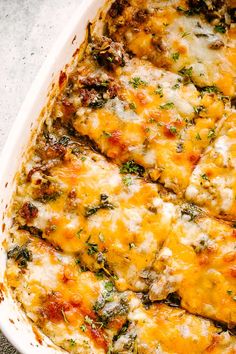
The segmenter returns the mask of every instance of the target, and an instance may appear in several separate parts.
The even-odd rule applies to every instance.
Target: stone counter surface
[[[52,45],[68,21],[81,0],[0,0],[0,105],[0,150],[3,147],[12,124],[29,89],[32,82],[45,59]],[[8,342],[0,332],[0,354],[19,354]]]

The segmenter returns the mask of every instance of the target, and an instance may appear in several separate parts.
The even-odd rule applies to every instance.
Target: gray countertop
[[[64,26],[69,20],[73,10],[77,7],[80,0],[0,0],[0,72],[1,76],[0,85],[0,151],[6,139],[10,128],[24,99],[32,81],[36,75],[46,56],[52,45]],[[18,354],[7,341],[0,332],[0,354]]]

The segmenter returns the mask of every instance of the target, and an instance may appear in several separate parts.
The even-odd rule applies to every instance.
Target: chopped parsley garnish
[[[71,347],[74,347],[76,345],[76,341],[73,339],[69,339],[69,343]]]
[[[178,52],[176,52],[172,54],[172,58],[175,62],[178,61],[179,57],[180,57],[180,53]]]
[[[191,32],[183,32],[181,37],[183,38],[191,34],[189,33]]]
[[[112,136],[109,132],[103,131],[103,136],[107,137],[105,138],[110,138]]]
[[[163,88],[159,85],[158,84],[156,91],[155,89],[155,94],[158,94],[160,97],[161,99],[163,96]]]
[[[130,109],[134,110],[135,112],[136,108],[137,108],[135,103],[133,102],[129,104]]]
[[[207,175],[206,174],[202,174],[201,177],[203,179],[207,181],[209,181],[209,179]]]
[[[182,69],[177,72],[184,77],[187,82],[189,82],[190,81],[192,76],[192,72],[193,68],[192,67],[186,68],[188,67],[183,67]]]
[[[118,340],[119,338],[127,333],[130,323],[128,320],[126,323],[125,321],[125,323],[119,331],[114,337],[113,340],[114,338],[114,342]]]
[[[136,163],[132,160],[130,160],[123,164],[120,169],[120,173],[123,174],[127,173],[136,174],[140,176],[143,176],[144,174],[144,168],[140,165]]]
[[[99,298],[96,302],[93,307],[94,311],[97,312],[103,308],[107,302],[109,302],[113,301],[113,299],[114,283],[111,281],[107,281],[104,285],[104,290]]]
[[[110,203],[108,199],[109,197],[107,195],[103,194],[101,194],[100,199],[100,203],[97,205],[93,206],[89,206],[85,208],[85,217],[89,217],[93,215],[98,211],[102,209],[108,209],[113,210],[115,208],[114,204]]]
[[[180,84],[178,83],[177,83],[171,87],[173,88],[171,89],[174,89],[175,90],[180,88]]]
[[[195,253],[199,254],[200,253],[207,249],[209,247],[208,240],[203,238],[201,239],[200,239],[198,243],[196,245],[192,245],[193,249],[194,249]]]
[[[213,93],[220,93],[220,91],[217,86],[213,85],[211,86],[206,86],[201,89],[202,92]]]
[[[209,139],[213,139],[216,135],[215,130],[213,127],[212,129],[210,129],[208,133],[208,137]]]
[[[177,6],[177,8],[176,8],[178,12],[182,12],[185,16],[192,16],[198,13],[199,13],[199,9],[200,8],[196,7],[192,9],[186,9],[181,6]]]
[[[174,106],[175,106],[173,102],[167,102],[166,104],[160,105],[160,108],[164,110],[166,110],[174,108]]]
[[[132,185],[132,180],[131,176],[123,176],[122,180],[125,185],[128,186]]]
[[[114,288],[114,284],[110,281],[109,281],[107,282],[106,282],[104,286],[105,288],[108,292],[112,292]]]
[[[79,239],[81,234],[83,230],[83,229],[81,228],[76,234]]]
[[[199,106],[197,106],[193,107],[195,113],[198,115],[207,108],[204,107],[206,106],[201,105]]]
[[[171,126],[170,125],[169,130],[173,135],[176,135],[177,133],[177,128],[175,126]]]
[[[80,329],[83,331],[81,332],[85,332],[87,329],[86,325],[84,324],[80,326]]]
[[[98,251],[98,244],[89,242],[89,241],[91,237],[90,236],[86,242],[87,248],[87,254],[89,255],[93,255],[97,253]]]
[[[218,24],[220,25],[216,25],[214,28],[215,32],[221,33],[225,33],[226,31],[226,27],[222,24]]]
[[[194,221],[196,217],[197,218],[200,215],[201,211],[202,210],[195,205],[191,203],[189,204],[184,204],[181,209],[181,212],[182,216],[187,215],[190,217],[190,221]]]
[[[197,140],[201,140],[201,137],[199,133],[197,133],[195,137],[196,139]]]
[[[129,84],[133,86],[133,88],[137,89],[140,86],[146,86],[147,84],[148,83],[144,81],[139,77],[136,77],[132,78],[129,82]]]
[[[57,191],[50,193],[45,193],[41,196],[35,199],[38,201],[42,203],[46,203],[51,201],[55,201],[61,196],[61,192]]]

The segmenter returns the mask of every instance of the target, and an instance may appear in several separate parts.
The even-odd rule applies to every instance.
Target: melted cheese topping
[[[191,177],[190,184],[186,192],[186,196],[188,199],[208,208],[211,214],[231,220],[236,219],[236,146],[235,142],[236,134],[236,115],[234,112],[225,122],[213,146],[209,148],[194,171]]]
[[[196,313],[208,317],[224,322],[236,324],[236,304],[235,297],[236,291],[235,262],[236,256],[235,249],[236,245],[235,240],[235,232],[227,225],[206,217],[201,217],[191,221],[193,214],[186,215],[188,211],[187,206],[181,210],[182,215],[173,227],[173,231],[166,241],[163,249],[159,254],[156,264],[157,270],[161,274],[157,280],[152,286],[150,295],[152,299],[159,300],[164,299],[171,292],[177,291],[181,298],[181,305],[192,313]],[[170,252],[166,255],[166,248]]]
[[[81,134],[87,136],[95,142],[103,153],[120,165],[128,160],[133,160],[144,167],[154,181],[158,180],[168,188],[172,189],[177,193],[181,193],[187,186],[193,169],[200,157],[202,152],[217,132],[219,123],[227,114],[227,110],[222,99],[213,93],[206,93],[200,94],[192,84],[184,84],[180,76],[160,70],[143,61],[132,59],[124,68],[119,76],[120,87],[120,95],[114,99],[107,102],[104,107],[92,112],[90,108],[79,108],[76,102],[77,90],[74,91],[72,98],[74,105],[77,109],[73,124],[75,129]],[[63,110],[58,106],[56,112]],[[88,74],[87,70],[83,69]]]
[[[77,157],[68,151],[67,159],[64,163],[50,169],[50,173],[53,177],[53,183],[58,186],[59,195],[56,200],[45,204],[36,202],[39,212],[37,217],[29,224],[42,230],[42,237],[65,252],[77,254],[83,265],[94,271],[103,270],[116,274],[118,278],[116,284],[121,291],[129,288],[135,290],[144,290],[147,286],[140,276],[149,269],[155,258],[156,254],[169,233],[175,210],[173,205],[163,202],[158,195],[157,186],[150,184],[144,183],[139,179],[132,176],[122,176],[117,167],[108,163],[105,159],[94,153],[90,153]],[[38,175],[36,185],[27,182],[21,189],[20,203],[25,202],[35,203],[35,189],[42,188],[38,181],[48,177],[44,175]],[[19,222],[24,226],[25,220],[18,216]],[[73,193],[74,199],[70,197]]]
[[[84,322],[85,316],[94,320],[93,306],[101,293],[104,285],[102,281],[98,281],[92,273],[80,273],[78,265],[75,258],[58,253],[52,248],[46,244],[40,241],[32,241],[28,248],[33,254],[33,261],[29,263],[27,270],[23,272],[17,267],[11,259],[8,262],[7,276],[9,285],[15,288],[15,294],[17,298],[21,303],[29,318],[41,328],[56,344],[73,353],[105,353],[106,343],[104,331],[97,328],[92,328],[89,324]]]
[[[151,306],[147,311],[141,306],[134,306],[129,314],[129,318],[135,326],[133,330],[137,335],[137,343],[138,353],[146,354],[153,353],[169,353],[173,354],[190,353],[190,352],[195,354],[208,352],[215,353],[234,353],[236,346],[236,340],[226,332],[221,333],[212,323],[201,318],[189,315],[184,310],[171,308],[163,304],[157,304]],[[122,343],[122,337],[117,343],[115,348]]]
[[[224,94],[232,96],[235,94],[235,40],[230,32],[226,34],[222,35],[220,29],[214,28],[208,24],[201,17],[192,15],[187,13],[188,7],[184,1],[164,2],[158,3],[155,1],[141,1],[133,0],[127,5],[119,16],[107,17],[109,32],[114,40],[124,42],[128,49],[141,58],[145,58],[149,60],[157,66],[166,68],[171,71],[177,73],[184,68],[191,68],[191,79],[200,87],[217,85]]]

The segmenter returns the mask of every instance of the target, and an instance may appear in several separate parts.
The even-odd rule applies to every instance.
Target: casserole
[[[235,353],[235,338],[231,332],[236,322],[234,223],[228,222],[227,214],[214,217],[206,204],[200,209],[195,200],[183,200],[194,169],[200,166],[199,160],[222,132],[228,120],[233,124],[231,99],[234,95],[234,73],[231,55],[233,51],[231,24],[228,19],[231,9],[219,3],[219,12],[215,13],[215,8],[195,7],[191,0],[183,8],[181,1],[116,0],[108,10],[100,12],[94,25],[88,25],[87,40],[59,76],[58,83],[53,85],[38,124],[37,134],[33,135],[21,172],[16,174],[17,186],[9,210],[12,224],[3,223],[3,231],[9,230],[9,236],[2,244],[7,250],[7,285],[1,285],[2,293],[10,287],[15,297],[34,324],[31,328],[40,346],[44,342],[39,328],[60,347],[72,353],[147,353],[220,352]],[[200,44],[209,55],[209,62],[202,62],[202,53],[194,50],[191,44]],[[199,177],[208,182],[204,188],[209,188],[211,175],[208,171]],[[229,84],[225,86],[222,77],[227,75]],[[193,32],[182,32],[193,27]],[[163,15],[169,22],[163,22]]]

